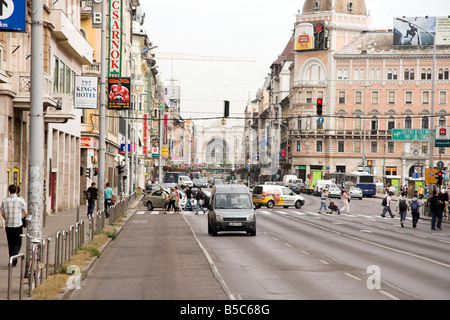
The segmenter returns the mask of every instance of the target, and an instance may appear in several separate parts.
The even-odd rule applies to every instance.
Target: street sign
[[[320,117],[319,119],[318,117],[318,122],[319,124],[323,124],[324,122],[324,118]]]
[[[393,129],[392,132],[392,140],[401,141],[430,141],[431,130],[429,129]]]
[[[437,126],[435,132],[435,147],[450,147],[450,127],[443,127]]]
[[[425,183],[436,184],[437,182],[436,176],[437,174],[437,169],[433,169],[427,168],[425,170]]]
[[[0,0],[0,31],[12,31],[16,32],[20,31],[25,32],[26,16],[26,0]]]

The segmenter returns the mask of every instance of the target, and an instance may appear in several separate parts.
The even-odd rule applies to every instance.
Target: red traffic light
[[[440,170],[437,174],[438,177],[442,177],[443,175],[443,174]]]
[[[323,99],[322,98],[318,98],[317,100],[317,104],[320,105],[323,103]]]

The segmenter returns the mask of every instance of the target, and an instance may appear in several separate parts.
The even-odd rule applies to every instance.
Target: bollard
[[[25,255],[22,253],[17,255],[10,257],[8,268],[8,283],[7,300],[10,300],[11,298],[12,275],[12,263],[14,259],[19,259],[19,257],[21,261],[20,264],[20,273],[19,294],[19,300],[22,300],[23,294],[23,290],[24,270],[24,265]]]

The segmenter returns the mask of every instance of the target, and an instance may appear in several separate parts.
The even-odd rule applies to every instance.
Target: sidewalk
[[[42,233],[43,237],[52,239],[49,248],[50,254],[49,263],[52,267],[54,265],[55,243],[55,236],[58,231],[69,230],[70,226],[74,226],[77,221],[77,209],[75,209],[48,215],[46,218],[46,223]],[[5,229],[0,229],[0,300],[7,300],[8,282],[8,265],[9,257]],[[13,275],[11,295],[11,300],[18,300],[19,294],[19,281],[20,259],[17,267],[13,268]],[[80,221],[84,221],[85,227],[85,243],[89,239],[87,235],[88,232],[89,220],[87,216],[87,204],[80,205],[79,214]],[[115,228],[120,230],[135,210],[133,210],[139,203],[143,195],[138,195],[136,199],[131,201],[128,207],[126,217],[121,225]],[[23,300],[29,299],[28,294],[28,284],[23,285]],[[21,253],[25,253],[26,247],[26,238],[23,238],[22,244]],[[28,283],[27,278],[24,283]]]

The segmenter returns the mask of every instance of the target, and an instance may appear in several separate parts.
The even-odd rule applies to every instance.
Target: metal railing
[[[19,290],[19,299],[22,300],[22,290],[25,277],[29,278],[29,295],[31,296],[33,289],[39,285],[42,281],[48,277],[50,268],[50,254],[49,245],[52,240],[51,238],[46,238],[38,239],[26,234],[27,240],[27,248],[30,248],[30,241],[33,242],[32,250],[27,250],[26,254],[20,254],[10,258],[8,273],[8,290],[7,299],[11,300],[12,276],[12,261],[15,259],[21,259]],[[105,210],[97,211],[89,221],[87,233],[85,233],[85,222],[79,219],[79,206],[77,209],[77,220],[76,224],[69,226],[68,230],[61,230],[56,232],[54,240],[55,244],[53,272],[56,274],[65,262],[69,261],[72,257],[85,242],[85,234],[88,234],[88,243],[92,242],[94,235],[102,233],[105,227]],[[137,198],[137,194],[134,193],[117,202],[109,208],[109,213],[108,223],[111,225],[126,212],[130,201]],[[26,265],[22,266],[25,259]]]

